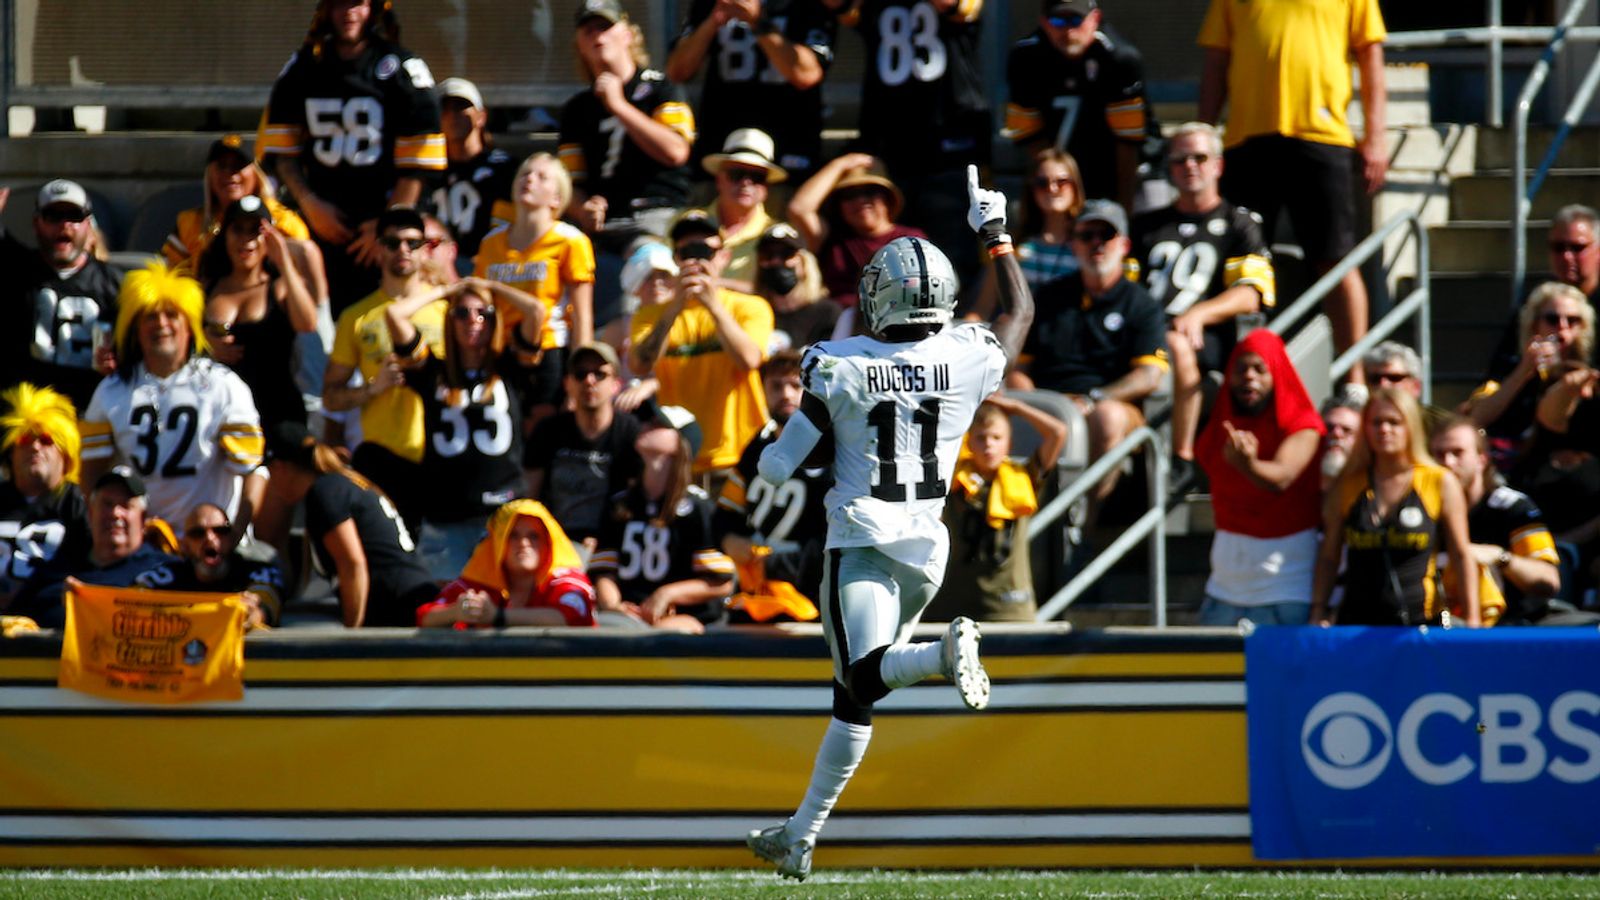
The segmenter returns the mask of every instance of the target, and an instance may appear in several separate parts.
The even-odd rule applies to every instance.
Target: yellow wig
[[[75,407],[69,398],[48,387],[36,387],[28,383],[22,383],[0,394],[0,400],[9,408],[0,419],[0,450],[9,452],[25,435],[38,434],[48,436],[61,451],[65,459],[65,480],[77,483],[79,472],[80,438]]]
[[[193,346],[192,354],[199,354],[209,349],[203,331],[204,293],[198,281],[161,262],[152,262],[144,268],[128,273],[124,279],[118,297],[119,309],[114,336],[119,368],[134,357],[129,342],[137,342],[136,325],[140,315],[165,307],[176,309],[188,322]]]

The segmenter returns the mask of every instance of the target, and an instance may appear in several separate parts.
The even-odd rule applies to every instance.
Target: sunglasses
[[[1570,253],[1576,255],[1581,255],[1594,245],[1590,243],[1551,241],[1549,245],[1551,251],[1557,253]]]
[[[391,251],[398,251],[402,245],[414,252],[419,250],[430,244],[426,238],[401,238],[397,236],[389,235],[379,239],[380,245]]]
[[[690,241],[676,247],[674,253],[675,258],[681,261],[690,260],[711,260],[715,255],[717,250],[705,241]]]
[[[24,447],[35,445],[42,447],[50,447],[55,445],[55,441],[50,435],[41,433],[27,433],[18,438],[18,444]]]
[[[1576,315],[1568,316],[1553,312],[1546,312],[1541,315],[1540,319],[1543,324],[1554,327],[1581,326],[1582,322],[1582,318]]]
[[[1210,154],[1202,153],[1189,153],[1169,156],[1167,161],[1170,166],[1180,167],[1188,164],[1192,162],[1198,165],[1203,165],[1209,162],[1213,158]]]
[[[185,535],[192,539],[202,539],[211,534],[223,537],[231,535],[233,529],[230,523],[220,525],[202,525],[190,527],[185,530]]]
[[[1046,23],[1051,27],[1057,29],[1066,29],[1079,27],[1085,20],[1085,16],[1078,14],[1070,14],[1063,16],[1051,16],[1046,18]]]
[[[724,167],[723,172],[728,179],[736,183],[741,182],[749,182],[759,185],[768,184],[769,174],[767,170],[741,167]]]
[[[466,322],[481,320],[487,322],[493,322],[496,318],[496,309],[489,307],[477,307],[455,306],[450,311],[451,318],[457,321]]]
[[[602,367],[573,369],[569,374],[576,381],[582,383],[592,380],[601,381],[611,378],[614,373],[608,368]]]
[[[1089,245],[1104,244],[1117,236],[1117,232],[1108,228],[1087,228],[1075,230],[1072,235],[1073,240]]]
[[[40,211],[38,215],[44,222],[52,224],[73,223],[81,223],[90,218],[90,214],[84,210],[55,207],[51,207]]]
[[[1381,384],[1396,384],[1405,382],[1411,379],[1412,375],[1402,372],[1380,372],[1373,375],[1374,379]]]
[[[1032,179],[1032,184],[1035,189],[1052,191],[1072,184],[1072,179],[1067,176],[1050,177],[1048,176],[1037,176]]]

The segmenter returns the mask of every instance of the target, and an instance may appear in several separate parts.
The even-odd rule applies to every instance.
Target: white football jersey
[[[112,374],[101,381],[80,424],[83,460],[111,459],[116,452],[144,479],[148,493],[148,513],[178,524],[201,502],[211,502],[226,510],[230,518],[237,515],[242,476],[253,472],[262,462],[263,436],[251,391],[232,370],[206,357],[191,359],[183,368],[163,380],[152,375],[142,364],[136,365],[130,381]]]
[[[875,547],[907,565],[922,566],[945,556],[949,536],[941,517],[962,442],[980,403],[1000,387],[1007,360],[1003,347],[987,325],[960,322],[916,343],[889,343],[865,335],[815,344],[802,359],[804,388],[824,402],[829,410],[835,443],[833,468],[835,482],[825,499],[828,512],[828,548]]]

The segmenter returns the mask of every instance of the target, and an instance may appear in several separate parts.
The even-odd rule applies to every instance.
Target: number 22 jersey
[[[946,557],[949,538],[941,517],[961,444],[980,403],[999,388],[1007,361],[1002,345],[986,325],[961,322],[917,342],[891,343],[864,336],[815,344],[802,359],[804,389],[823,402],[829,411],[835,440],[834,487],[827,493],[828,548],[875,547],[906,565],[923,566]]]

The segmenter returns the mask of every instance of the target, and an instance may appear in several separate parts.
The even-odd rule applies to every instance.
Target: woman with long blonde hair
[[[1431,458],[1420,406],[1409,392],[1381,387],[1371,394],[1353,450],[1324,500],[1324,532],[1314,575],[1311,622],[1324,624],[1415,625],[1440,622],[1446,616],[1438,582],[1437,561],[1441,549],[1447,550],[1451,569],[1462,574],[1460,606],[1470,627],[1480,626],[1477,564],[1470,551],[1465,493],[1453,474]],[[1335,615],[1330,615],[1329,604],[1342,554],[1346,559],[1343,601]]]

